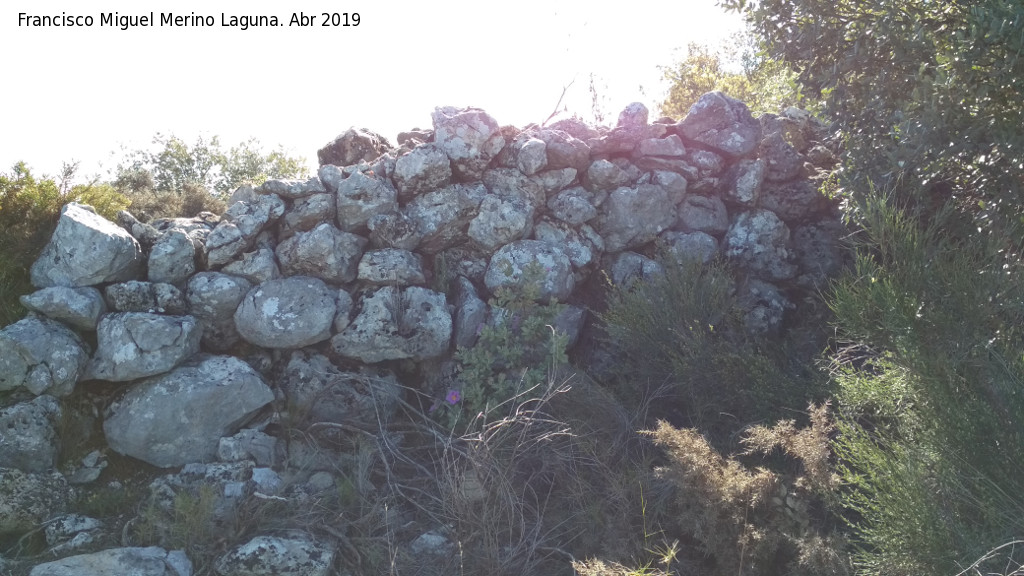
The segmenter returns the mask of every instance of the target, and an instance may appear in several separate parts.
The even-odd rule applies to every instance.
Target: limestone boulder
[[[273,249],[261,248],[251,252],[243,253],[239,259],[232,262],[222,268],[223,273],[245,279],[251,283],[256,284],[279,278],[281,274]]]
[[[723,192],[723,200],[747,208],[752,208],[757,204],[767,172],[767,164],[763,158],[756,159],[741,159],[734,164],[728,179],[729,184]]]
[[[356,171],[338,184],[336,199],[337,223],[341,231],[356,232],[365,228],[369,219],[378,214],[392,213],[398,210],[398,192],[384,176],[371,172]]]
[[[322,223],[335,221],[337,214],[336,207],[337,195],[336,192],[315,194],[294,200],[279,222],[277,239],[283,241],[292,236],[297,232],[310,230]]]
[[[418,222],[409,217],[405,211],[395,213],[379,214],[370,218],[367,223],[369,230],[369,244],[375,248],[391,248],[407,250],[415,250],[424,237],[424,233],[420,232]]]
[[[239,342],[239,336],[233,318],[235,312],[242,299],[252,287],[253,283],[241,277],[219,272],[200,272],[192,277],[187,284],[185,296],[191,313],[198,320],[202,330],[201,343],[210,351],[226,351]]]
[[[118,453],[139,459],[159,467],[173,467],[192,462],[207,462],[215,459],[220,438],[233,435],[258,410],[273,400],[273,394],[260,375],[246,363],[234,357],[202,355],[165,374],[146,379],[132,386],[124,397],[112,405],[104,422],[103,428],[109,446]]]
[[[590,163],[590,148],[586,142],[573,136],[565,131],[553,129],[546,129],[539,132],[536,137],[544,142],[546,146],[547,160],[546,169],[551,170],[566,168],[572,168],[578,171],[586,171]]]
[[[192,565],[183,551],[169,551],[158,547],[126,547],[108,549],[86,554],[76,555],[37,565],[30,571],[29,576],[108,576],[113,574],[136,576],[192,576]]]
[[[709,262],[719,251],[719,243],[716,238],[704,232],[690,232],[666,231],[659,236],[669,256],[681,263],[688,260],[694,260],[703,263]]]
[[[790,229],[770,210],[756,209],[739,214],[725,236],[724,247],[724,255],[744,266],[756,275],[770,281],[791,279],[797,270],[787,246],[790,239]]]
[[[385,286],[362,298],[360,312],[344,330],[333,337],[331,343],[334,351],[343,357],[357,359],[365,363],[408,358],[422,360],[439,356],[448,350],[452,332],[452,319],[447,307],[445,295],[422,287],[415,286],[404,288]]]
[[[829,212],[830,202],[819,190],[819,181],[805,178],[783,183],[766,182],[763,187],[760,199],[760,207],[772,211],[782,220],[790,225],[795,225],[818,219]]]
[[[308,537],[257,536],[251,540],[234,548],[216,561],[214,568],[218,576],[327,576],[332,573],[332,565],[335,552],[333,545]]]
[[[493,195],[488,195],[481,202],[477,216],[470,223],[468,229],[468,235],[476,244],[479,248],[487,252],[492,252],[501,246],[515,240],[521,239],[528,235],[532,228],[534,211],[533,206],[518,198],[503,199]]]
[[[683,231],[696,232],[704,232],[711,235],[722,235],[729,227],[729,216],[726,206],[720,198],[692,194],[685,198],[679,208],[679,226]]]
[[[520,240],[506,245],[494,253],[490,261],[484,278],[487,288],[493,294],[497,289],[505,287],[521,292],[529,283],[538,290],[538,297],[542,300],[554,299],[563,300],[570,295],[575,285],[571,261],[560,247],[538,240]],[[529,268],[534,274],[527,274]]]
[[[311,177],[306,179],[269,179],[255,189],[255,193],[260,194],[274,194],[285,199],[296,199],[316,194],[325,193],[326,189],[322,181],[317,177]]]
[[[426,282],[422,260],[420,256],[410,251],[390,248],[369,251],[362,255],[358,268],[358,280],[374,285],[383,285],[404,286],[422,284]]]
[[[276,255],[283,275],[300,275],[316,277],[328,282],[343,284],[355,280],[360,259],[367,240],[360,236],[340,230],[328,223],[323,223],[308,232],[300,232],[284,241],[276,248]]]
[[[96,214],[92,207],[72,202],[63,207],[57,226],[50,240],[30,270],[32,285],[38,288],[56,286],[79,287],[138,278],[144,270],[144,257],[139,242],[124,229]]]
[[[765,136],[760,145],[759,156],[766,164],[766,180],[773,182],[785,182],[796,178],[801,172],[805,158],[793,146],[786,142],[781,132],[773,132]]]
[[[466,182],[480,179],[488,164],[502,149],[506,143],[496,120],[482,110],[474,108],[437,107],[431,115],[435,132],[434,138],[435,144],[443,150],[450,160],[454,177],[459,181]]]
[[[736,158],[749,155],[757,149],[762,139],[762,128],[760,122],[753,118],[746,104],[721,92],[716,91],[704,94],[690,109],[686,117],[676,125],[676,129],[684,138],[698,142],[728,157]]]
[[[323,341],[330,337],[331,327],[335,319],[337,290],[331,289],[320,278],[293,276],[263,283],[251,289],[242,300],[234,314],[234,321],[239,333],[245,340],[258,346],[270,348],[299,348]]]
[[[106,304],[102,295],[99,290],[93,287],[83,287],[75,288],[59,286],[52,286],[20,297],[19,301],[25,308],[62,322],[76,329],[88,331],[95,329],[100,317],[106,312]]]
[[[360,423],[364,424],[377,423],[378,419],[387,421],[397,408],[402,389],[395,375],[389,371],[366,368],[358,372],[345,371],[335,365],[324,355],[312,351],[298,350],[292,353],[280,381],[281,386],[290,405],[308,422],[330,422],[348,424]]]
[[[41,316],[31,315],[0,330],[0,391],[7,391],[23,386],[35,395],[48,394],[60,397],[71,393],[76,383],[86,370],[90,352],[86,344],[71,330],[59,322]]]
[[[547,191],[538,178],[526,176],[516,169],[510,168],[497,168],[485,171],[482,182],[491,194],[503,199],[516,199],[537,209],[542,207],[547,199]]]
[[[422,238],[418,245],[418,250],[427,254],[434,254],[450,247],[463,243],[467,240],[466,232],[469,224],[478,213],[480,205],[488,193],[483,184],[477,183],[471,185],[455,184],[436,191],[417,196],[405,207],[405,214],[416,226],[417,232]]]
[[[28,473],[40,473],[52,470],[57,463],[59,448],[56,428],[62,415],[60,405],[54,397],[47,395],[41,395],[31,400],[0,409],[0,460],[6,467],[15,468]]]
[[[237,202],[229,207],[215,229],[210,233],[205,243],[208,263],[211,267],[226,264],[251,247],[256,238],[263,229],[276,222],[285,212],[285,202],[275,194],[258,195],[254,201],[246,202]]]
[[[120,312],[145,312],[175,314],[185,314],[187,310],[187,304],[183,293],[172,284],[137,281],[129,281],[108,285],[104,290],[107,306],[112,310]]]
[[[150,250],[148,262],[148,281],[182,285],[196,270],[196,250],[192,240],[184,231],[177,229],[172,229],[161,233]]]
[[[593,204],[593,195],[583,187],[577,186],[562,191],[551,197],[546,206],[552,215],[570,225],[577,226],[593,219],[598,215],[597,209]]]
[[[127,381],[167,372],[190,357],[199,352],[201,333],[197,320],[191,316],[167,316],[148,313],[127,312],[108,314],[102,318],[97,329],[97,349],[89,368],[89,377],[109,381]]]
[[[606,159],[600,159],[591,163],[587,169],[583,180],[583,184],[588,190],[609,192],[616,189],[630,184],[630,175],[623,169]]]
[[[400,156],[397,160],[393,178],[400,199],[406,202],[417,195],[443,188],[451,184],[452,174],[451,163],[444,149],[436,143],[419,144],[407,154]]]
[[[600,208],[598,217],[594,222],[594,227],[605,241],[605,249],[610,252],[616,252],[642,245],[651,241],[661,232],[675,225],[678,219],[676,208],[672,203],[665,188],[656,185],[644,184],[633,188],[621,187],[614,190]]]

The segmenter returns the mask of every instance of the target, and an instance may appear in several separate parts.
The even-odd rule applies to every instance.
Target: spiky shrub
[[[745,331],[734,293],[735,282],[729,269],[721,262],[677,261],[672,258],[661,258],[666,273],[624,286],[612,287],[608,295],[608,307],[601,317],[620,366],[617,388],[624,398],[637,398],[644,390],[659,389],[675,400],[672,404],[684,412],[688,425],[702,430],[716,442],[731,436],[742,423],[780,416],[782,408],[800,408],[817,393],[817,383],[805,373],[789,372],[784,345],[751,336]]]
[[[764,467],[748,467],[735,458],[722,457],[697,430],[676,428],[663,421],[650,433],[667,454],[669,463],[658,470],[676,489],[675,513],[680,536],[696,539],[704,553],[713,559],[713,573],[723,575],[793,574],[832,574],[838,576],[849,574],[849,565],[842,537],[830,532],[814,508],[821,509],[823,498],[829,498],[837,485],[829,463],[828,436],[833,430],[826,407],[811,405],[811,426],[798,430],[793,421],[781,421],[773,427],[755,427],[743,438],[749,453],[774,451],[778,447],[801,463],[800,472],[779,473]]]
[[[1024,433],[1018,416],[1024,412],[1024,396],[1020,392],[1024,376],[1024,290],[1019,259],[1022,232],[1016,223],[996,234],[951,237],[946,224],[960,216],[948,209],[926,220],[913,217],[876,191],[854,216],[863,230],[856,269],[835,285],[831,298],[839,333],[858,352],[837,358],[840,406],[845,416],[835,445],[845,486],[843,501],[862,547],[857,562],[862,574],[921,574],[952,573],[1024,531]]]
[[[532,263],[524,268],[524,281],[521,288],[502,287],[498,289],[490,302],[491,310],[497,312],[491,321],[480,326],[478,339],[474,346],[457,350],[455,358],[460,368],[457,387],[446,391],[444,398],[439,400],[436,412],[437,418],[448,426],[463,431],[472,425],[478,415],[490,413],[502,405],[507,413],[518,402],[539,397],[553,372],[567,362],[566,349],[567,337],[554,328],[554,321],[563,306],[554,301],[541,302],[539,286],[543,273],[538,264]]]

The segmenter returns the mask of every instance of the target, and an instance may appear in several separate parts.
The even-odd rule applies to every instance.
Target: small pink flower
[[[461,394],[459,390],[455,389],[450,389],[446,395],[445,400],[448,404],[453,405],[457,404],[461,399]]]

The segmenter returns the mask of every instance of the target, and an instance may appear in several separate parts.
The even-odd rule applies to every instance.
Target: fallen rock
[[[142,250],[138,241],[122,228],[96,214],[91,207],[73,202],[64,206],[55,231],[39,257],[31,267],[30,272],[32,285],[38,288],[57,286],[79,287],[96,285],[102,283],[135,279],[142,273],[144,262]]]
[[[192,576],[192,565],[182,551],[170,552],[158,547],[129,547],[109,549],[87,554],[72,556],[38,565],[32,569],[28,576],[102,576],[119,575],[142,576]]]
[[[220,438],[234,434],[260,408],[273,401],[273,394],[259,374],[243,361],[233,357],[201,355],[192,361],[165,374],[146,379],[130,388],[126,395],[111,407],[103,425],[108,444],[116,452],[139,459],[159,467],[180,466],[190,462],[207,462],[215,459]]]
[[[365,368],[359,372],[344,371],[333,364],[327,357],[312,351],[299,350],[293,352],[281,378],[280,384],[290,405],[305,422],[322,422],[375,424],[379,421],[387,421],[397,408],[402,388],[393,373]]]

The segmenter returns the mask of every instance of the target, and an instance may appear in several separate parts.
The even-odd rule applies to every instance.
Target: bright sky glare
[[[398,132],[415,127],[428,128],[434,106],[475,106],[485,109],[502,124],[541,122],[551,114],[565,86],[569,86],[562,104],[586,119],[591,117],[590,78],[593,74],[603,109],[613,120],[627,103],[638,100],[653,108],[666,92],[657,67],[676,61],[689,41],[712,42],[742,28],[738,15],[722,13],[713,0],[635,0],[614,4],[576,0],[519,0],[515,2],[379,0],[272,2],[263,0],[186,2],[167,0],[23,0],[0,7],[0,54],[6,79],[2,97],[3,120],[0,132],[0,173],[24,159],[37,175],[55,175],[64,161],[81,161],[80,174],[107,176],[126,150],[148,147],[155,133],[174,134],[191,144],[199,136],[218,136],[226,147],[255,136],[267,149],[281,145],[315,168],[317,149],[350,126],[367,127],[393,140]],[[35,15],[92,15],[92,27],[19,27],[19,12]],[[124,29],[100,25],[101,12],[135,16],[155,14],[157,25]],[[280,27],[242,29],[221,26],[222,15],[277,16]],[[159,26],[160,12],[214,17],[216,26],[194,28]],[[323,12],[359,12],[358,27],[322,27]],[[291,14],[300,11],[315,18],[315,27],[288,27]]]

